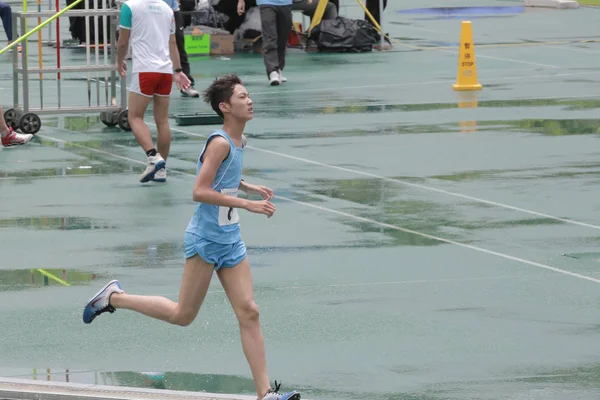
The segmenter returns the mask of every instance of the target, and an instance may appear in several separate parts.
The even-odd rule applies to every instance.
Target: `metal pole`
[[[89,24],[91,16],[85,16],[85,35],[86,41],[85,45],[86,53],[86,60],[88,67],[91,63],[90,58],[90,28]],[[91,107],[91,74],[92,73],[88,72],[87,77],[88,99],[88,106]],[[85,12],[89,10],[89,0],[84,0]]]
[[[381,47],[383,51],[384,41],[384,34],[383,21],[384,5],[383,7],[384,0],[380,0],[378,1],[379,5],[379,13],[380,19],[379,23],[381,31],[380,37],[381,43]]]
[[[117,52],[116,45],[116,28],[118,24],[117,17],[110,17],[110,30],[111,28],[110,42],[111,52],[110,50],[111,65],[116,65],[117,58],[116,53]],[[111,72],[111,79],[110,83],[111,87],[111,102],[113,106],[117,106],[116,95],[117,73],[113,69]]]
[[[13,106],[14,108],[18,107],[19,97],[18,93],[19,89],[19,77],[18,70],[19,66],[18,53],[17,51],[13,50]],[[12,32],[13,38],[18,36],[17,22],[18,20],[17,15],[13,13],[12,16]]]
[[[55,26],[56,28],[56,48],[57,60],[56,64],[58,69],[62,68],[61,67],[61,52],[60,29],[60,19],[57,17]],[[61,97],[62,99],[61,90],[61,74],[59,71],[57,74],[57,84],[58,104],[58,108],[62,107],[61,106]],[[59,0],[55,0],[56,13],[58,14],[60,9],[59,4]]]
[[[41,28],[38,32],[38,64],[40,69],[44,68],[43,67],[42,44],[43,40]],[[43,74],[41,73],[39,74],[40,96],[40,108],[43,109]],[[41,0],[37,0],[37,8],[38,12],[41,12]],[[42,21],[40,16],[37,20],[38,25],[40,25]]]
[[[52,43],[52,38],[51,40],[52,33],[51,24],[52,23],[48,24],[48,43],[46,44],[51,45]],[[48,10],[51,10],[52,8],[52,0],[49,0],[49,3]]]
[[[97,15],[94,15],[94,31],[95,57],[96,65],[99,65],[99,45],[100,39],[99,41],[98,23],[100,19]],[[100,87],[99,74],[100,73],[96,72],[96,79],[97,101],[97,106],[100,106]],[[98,10],[98,0],[94,0],[93,5],[94,10]]]
[[[104,66],[108,65],[108,46],[109,48],[107,37],[109,33],[109,28],[107,23],[108,19],[105,14],[102,18],[103,36],[103,40],[102,42],[103,46]],[[105,100],[105,105],[108,106],[110,105],[108,98],[109,97],[108,90],[108,73],[105,69],[104,77],[105,95],[106,99]],[[107,0],[102,0],[102,9],[107,9]]]
[[[24,48],[21,53],[22,59],[21,65],[23,72],[23,112],[26,113],[29,111],[29,95],[28,68],[27,45],[27,39],[24,44]],[[25,35],[26,31],[26,26],[25,22],[26,18],[26,14],[24,12],[21,16],[21,36]]]

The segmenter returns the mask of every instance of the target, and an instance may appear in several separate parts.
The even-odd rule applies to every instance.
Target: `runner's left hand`
[[[259,195],[265,200],[271,200],[273,197],[273,190],[265,186],[252,185],[248,188],[250,193]]]

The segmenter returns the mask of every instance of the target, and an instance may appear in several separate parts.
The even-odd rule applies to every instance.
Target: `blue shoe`
[[[87,324],[91,323],[97,316],[105,312],[115,313],[115,308],[111,306],[109,301],[110,297],[113,293],[123,293],[119,283],[117,280],[113,280],[101,289],[86,305],[83,312],[83,322]]]
[[[300,392],[294,391],[282,394],[278,393],[279,389],[280,389],[281,383],[277,383],[275,380],[275,389],[271,388],[269,390],[261,400],[300,400],[301,398]]]

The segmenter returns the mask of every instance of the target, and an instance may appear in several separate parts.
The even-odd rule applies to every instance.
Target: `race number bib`
[[[219,226],[224,226],[234,224],[239,222],[239,217],[237,208],[229,207],[219,207],[219,213],[218,218]],[[237,197],[238,189],[222,189],[220,193],[230,196]]]

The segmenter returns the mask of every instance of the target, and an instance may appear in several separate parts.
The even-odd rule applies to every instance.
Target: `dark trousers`
[[[190,81],[193,87],[195,83],[190,71],[190,66],[187,53],[186,53],[184,45],[183,16],[180,11],[175,11],[174,15],[176,26],[176,30],[175,35],[177,47],[179,53],[181,66],[183,73],[187,76]]]
[[[0,2],[0,18],[2,21],[3,25],[7,38],[9,42],[13,40],[12,33],[12,11],[10,5]]]
[[[366,0],[366,5],[365,5],[367,9],[373,17],[378,24],[381,22],[379,8],[379,1],[383,1],[383,7],[384,11],[387,5],[387,0],[370,0]],[[370,20],[366,13],[365,14],[365,20],[370,21]]]
[[[282,6],[260,5],[260,11],[262,35],[263,55],[267,76],[272,72],[276,70],[282,71],[285,66],[285,56],[289,37],[292,27],[292,10],[291,6]]]
[[[228,31],[233,34],[237,28],[241,25],[245,18],[247,14],[238,15],[237,8],[238,0],[221,0],[214,6],[214,10],[220,12],[224,14],[228,17],[226,22],[224,24],[224,29]],[[256,0],[245,0],[245,9],[247,13],[252,7],[257,7]]]
[[[383,9],[385,10],[387,4],[387,0],[370,0],[366,0],[366,7],[367,9],[373,17],[375,21],[379,24],[381,24],[381,20],[379,6],[379,1],[383,1]],[[365,20],[371,22],[371,20],[365,12]],[[381,40],[379,32],[376,36],[378,42]],[[390,42],[389,41],[386,37],[386,41]]]

